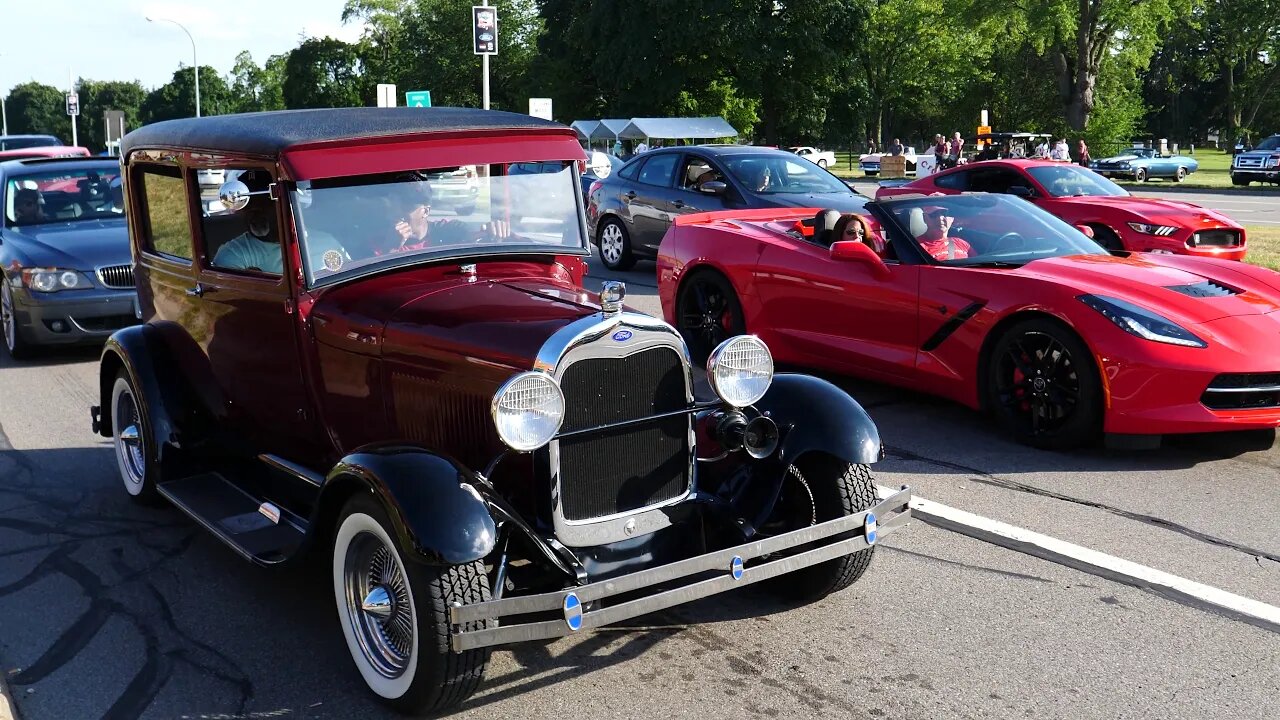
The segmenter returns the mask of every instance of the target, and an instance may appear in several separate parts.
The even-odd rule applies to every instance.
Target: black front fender
[[[112,390],[116,377],[122,369],[129,378],[138,397],[138,411],[143,415],[143,425],[151,430],[146,440],[155,451],[155,458],[158,463],[166,463],[181,444],[177,419],[182,415],[179,384],[159,338],[154,337],[149,325],[136,325],[116,331],[107,339],[100,361],[100,377],[101,421],[97,429],[105,437],[113,437],[111,410]]]
[[[882,458],[883,447],[876,425],[857,401],[834,384],[809,375],[785,373],[776,375],[769,390],[761,401],[756,404],[756,409],[772,418],[780,429],[780,444],[774,459],[784,469],[807,452],[820,451],[852,464],[873,464]]]
[[[401,546],[413,550],[422,561],[434,564],[455,565],[482,559],[494,549],[497,539],[496,525],[480,492],[475,474],[444,457],[414,446],[386,446],[359,450],[343,458],[330,472],[321,493],[321,506],[345,499],[348,495],[340,489],[353,479],[372,491],[386,510]]]

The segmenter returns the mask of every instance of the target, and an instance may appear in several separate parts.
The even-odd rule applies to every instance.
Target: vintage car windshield
[[[1075,165],[1061,165],[1059,166],[1035,166],[1027,168],[1030,175],[1047,190],[1050,195],[1057,197],[1086,196],[1127,196],[1128,192],[1113,182],[1096,173]]]
[[[849,194],[851,190],[831,174],[810,163],[792,160],[783,155],[767,154],[731,155],[723,160],[730,174],[751,192],[762,194],[793,193],[836,193]]]
[[[1128,148],[1119,153],[1119,156],[1132,156],[1138,158],[1150,158],[1155,157],[1155,153],[1154,149],[1148,148]]]
[[[1029,203],[1013,196],[983,193],[968,195],[934,196],[896,200],[883,205],[902,231],[919,244],[925,253],[943,265],[962,266],[1014,267],[1039,259],[1072,255],[1107,255],[1106,251],[1075,228]]]
[[[308,285],[322,285],[417,260],[457,258],[518,252],[555,253],[585,249],[572,162],[521,163],[427,169],[391,175],[352,177],[298,182],[292,196]]]
[[[1275,135],[1264,139],[1257,144],[1253,149],[1256,151],[1264,151],[1280,149],[1280,135]]]
[[[118,183],[112,183],[119,177],[119,168],[113,163],[104,163],[99,167],[86,166],[74,169],[17,175],[8,177],[4,190],[4,225],[11,227],[20,227],[98,219],[123,218],[123,199]]]

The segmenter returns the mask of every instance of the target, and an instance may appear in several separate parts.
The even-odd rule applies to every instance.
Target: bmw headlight
[[[22,282],[27,287],[40,292],[53,292],[62,290],[87,289],[92,285],[77,271],[52,268],[26,268],[21,271]]]
[[[559,430],[564,416],[565,400],[559,385],[551,376],[540,372],[524,372],[510,379],[497,391],[492,402],[492,412],[500,439],[511,448],[518,451],[530,451],[541,447],[549,442]]]
[[[1135,231],[1143,234],[1161,236],[1168,236],[1173,234],[1179,229],[1175,226],[1166,226],[1154,224],[1130,222],[1128,226]]]
[[[1104,296],[1086,294],[1077,298],[1087,305],[1097,311],[1120,328],[1133,335],[1152,341],[1175,345],[1200,348],[1208,347],[1206,342],[1175,323],[1155,313],[1121,300]]]
[[[710,354],[707,364],[707,373],[713,391],[725,402],[735,407],[745,407],[756,403],[765,395],[772,381],[774,370],[773,360],[767,346],[755,336],[736,336],[723,342]]]

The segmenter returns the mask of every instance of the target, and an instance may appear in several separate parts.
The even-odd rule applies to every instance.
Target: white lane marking
[[[1270,630],[1280,632],[1280,608],[1152,568],[1025,529],[961,510],[916,496],[910,502],[911,515],[931,525],[1054,562],[1102,577],[1152,591],[1178,601],[1189,602],[1194,606],[1209,606],[1223,613]],[[883,499],[897,491],[879,485],[876,492]]]

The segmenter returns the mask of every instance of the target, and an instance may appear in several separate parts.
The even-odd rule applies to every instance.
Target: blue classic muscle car
[[[1180,155],[1162,156],[1156,149],[1136,147],[1128,149],[1116,156],[1095,160],[1090,163],[1090,168],[1096,172],[1107,177],[1117,177],[1130,178],[1138,182],[1145,182],[1148,178],[1160,177],[1169,178],[1179,182],[1198,169],[1198,163],[1194,158]]]

